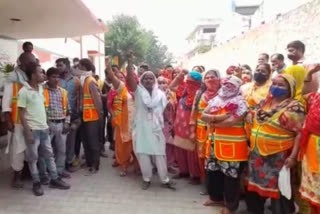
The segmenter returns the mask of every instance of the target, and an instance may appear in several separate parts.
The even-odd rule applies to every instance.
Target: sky
[[[123,14],[136,16],[143,27],[149,30],[153,30],[163,44],[167,45],[170,51],[176,55],[182,54],[185,50],[187,44],[186,42],[186,38],[192,31],[201,17],[202,18],[224,18],[231,14],[231,0],[112,0],[82,0],[93,13],[97,17],[103,20],[111,20],[113,15]],[[281,12],[285,12],[296,7],[300,4],[309,0],[264,0],[266,13],[270,15],[274,15]],[[261,1],[263,0],[240,0],[238,1],[254,2]]]
[[[143,27],[149,30],[153,30],[163,44],[167,45],[170,51],[176,54],[183,52],[186,46],[186,38],[193,29],[200,18],[213,18],[223,16],[226,12],[231,11],[231,6],[228,5],[229,0],[118,0],[114,1],[108,0],[83,0],[83,1],[95,15],[103,20],[111,20],[113,15],[123,14],[136,16]]]

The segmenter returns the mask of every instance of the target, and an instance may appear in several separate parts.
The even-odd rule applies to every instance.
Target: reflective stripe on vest
[[[248,147],[245,129],[244,128],[244,122],[240,122],[234,126],[230,127],[222,128],[215,128],[214,135],[214,153],[216,158],[220,160],[227,161],[244,161],[248,160]],[[226,110],[223,110],[218,113],[220,114],[224,114]]]
[[[251,135],[250,140],[250,147],[252,151],[256,146],[261,156],[265,156],[281,152],[290,149],[293,145],[294,140],[295,136],[295,133],[282,128],[278,122],[276,117],[273,121],[260,125],[254,119],[253,123]]]
[[[62,102],[63,112],[66,117],[67,114],[68,97],[67,91],[64,89],[60,87],[59,88],[62,98]],[[45,99],[45,105],[46,111],[48,110],[50,103],[49,89],[47,88],[46,87],[43,91]]]
[[[83,88],[83,121],[86,122],[91,121],[95,121],[99,119],[99,115],[97,110],[94,104],[94,102],[90,93],[89,86],[92,81],[94,81],[96,84],[96,80],[92,77],[90,76],[85,79],[85,80]]]
[[[16,124],[21,124],[19,113],[19,110],[17,105],[18,95],[19,90],[21,89],[23,85],[19,83],[13,83],[13,94],[11,102],[11,118],[13,123]]]

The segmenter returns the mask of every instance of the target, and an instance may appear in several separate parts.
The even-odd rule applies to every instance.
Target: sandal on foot
[[[168,183],[162,184],[162,186],[163,188],[167,188],[175,191],[176,189],[176,187],[174,187],[175,185],[176,184],[170,181]]]
[[[142,189],[145,190],[146,190],[150,187],[151,183],[152,182],[143,181],[142,185]]]
[[[122,171],[119,173],[120,177],[124,177],[128,174],[127,173],[126,171]]]

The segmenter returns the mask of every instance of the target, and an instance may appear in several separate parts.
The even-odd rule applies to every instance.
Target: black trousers
[[[258,193],[254,192],[247,192],[246,195],[246,200],[247,210],[252,213],[257,214],[263,214],[264,212],[265,202],[267,198],[260,196]],[[271,202],[271,208],[272,214],[289,214],[294,213],[295,209],[293,199],[289,200],[283,196],[281,195],[280,194],[280,199],[272,199]]]
[[[240,176],[237,178],[235,178],[227,176],[220,171],[215,171],[207,170],[207,190],[211,200],[216,201],[224,201],[226,208],[227,208],[232,212],[236,211],[238,209],[240,196]]]
[[[101,152],[105,152],[105,141],[106,143],[105,135],[106,121],[106,117],[104,116],[101,120],[101,124],[100,139],[100,146]]]
[[[83,122],[83,142],[85,155],[86,159],[86,163],[88,167],[93,167],[97,170],[99,170],[100,160],[100,148],[101,150],[100,141],[101,122],[102,121],[98,120],[97,121]]]
[[[83,142],[83,124],[81,124],[77,130],[75,144],[75,155],[78,159],[80,154],[81,148],[81,142]]]
[[[114,134],[114,132],[111,121],[111,118],[108,118],[107,125],[107,137],[109,144],[110,142],[109,149],[113,151],[115,150]]]

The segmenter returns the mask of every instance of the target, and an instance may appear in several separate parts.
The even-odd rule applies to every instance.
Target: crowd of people
[[[218,69],[206,70],[204,66],[195,66],[190,70],[173,67],[169,65],[157,73],[150,71],[148,65],[144,64],[136,68],[133,63],[135,58],[131,52],[127,56],[127,66],[124,71],[117,65],[111,65],[110,58],[106,60],[105,80],[101,80],[95,73],[95,67],[89,59],[73,59],[73,67],[67,58],[58,59],[55,66],[43,72],[38,61],[32,53],[32,43],[23,44],[24,51],[17,60],[18,66],[7,75],[2,101],[2,113],[7,124],[8,132],[10,161],[14,174],[11,185],[15,188],[23,188],[22,174],[25,160],[32,178],[34,195],[44,195],[42,185],[49,185],[53,188],[62,189],[69,189],[70,185],[64,181],[82,167],[88,176],[96,174],[100,169],[100,157],[107,157],[107,141],[110,150],[114,151],[114,161],[112,166],[119,169],[119,176],[123,177],[131,172],[142,176],[142,189],[146,190],[150,187],[153,174],[158,174],[164,188],[176,190],[175,183],[171,179],[189,179],[190,185],[200,185],[203,189],[200,194],[208,195],[208,200],[204,202],[204,206],[222,206],[222,214],[236,213],[241,197],[245,200],[248,212],[254,214],[263,214],[266,200],[271,198],[271,210],[273,214],[295,213],[297,206],[301,214],[318,214],[320,205],[320,186],[319,163],[320,154],[319,85],[318,78],[319,64],[307,62],[304,56],[306,46],[300,41],[292,41],[287,46],[287,57],[291,63],[285,64],[285,56],[280,53],[269,54],[263,53],[258,56],[257,65],[253,71],[247,64],[230,66],[223,75]],[[285,194],[279,184],[279,174],[290,172],[290,183],[286,186],[292,189],[292,195]],[[84,152],[83,157],[81,151],[81,144]]]

